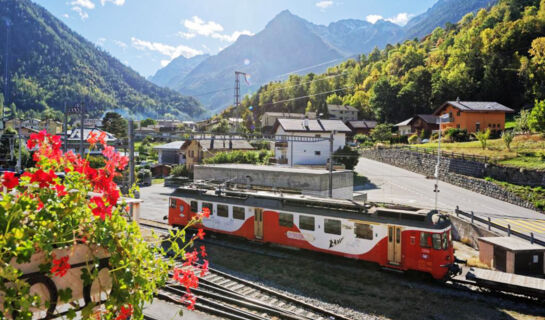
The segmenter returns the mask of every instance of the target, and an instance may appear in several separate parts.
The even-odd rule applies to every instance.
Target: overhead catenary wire
[[[347,86],[349,87],[344,87],[339,89],[327,91],[309,95],[293,98],[283,100],[279,101],[260,104],[261,107],[273,105],[281,103],[284,103],[312,97],[326,94],[333,93],[349,89],[354,88],[354,86]]]

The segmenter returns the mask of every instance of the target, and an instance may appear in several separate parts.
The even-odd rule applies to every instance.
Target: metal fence
[[[476,216],[473,211],[469,213],[462,211],[457,206],[454,212],[457,217],[462,216],[470,219],[472,224],[476,221],[486,225],[491,232],[493,228],[507,233],[507,237],[512,235],[517,237],[528,241],[533,244],[538,244],[545,247],[545,241],[540,240],[535,238],[533,231],[528,234],[512,230],[510,224],[507,225],[507,227],[492,222],[490,217],[484,218]]]

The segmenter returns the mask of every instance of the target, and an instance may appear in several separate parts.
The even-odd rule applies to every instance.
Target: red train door
[[[400,265],[401,263],[402,252],[401,248],[402,244],[402,238],[401,236],[402,232],[402,228],[399,226],[394,226],[388,225],[388,263],[394,265]]]
[[[263,209],[258,208],[254,208],[254,234],[256,239],[263,239]]]

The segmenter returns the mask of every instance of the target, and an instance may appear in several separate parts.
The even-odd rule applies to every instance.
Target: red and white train
[[[253,191],[212,190],[193,187],[182,187],[171,194],[168,218],[168,223],[173,226],[185,226],[192,216],[206,207],[210,209],[210,217],[203,220],[201,227],[212,232],[227,234],[253,240],[316,251],[374,262],[384,267],[402,270],[414,270],[430,273],[434,278],[442,279],[448,276],[451,269],[455,269],[450,220],[447,216],[427,210],[411,211],[390,209],[369,206],[362,202]]]

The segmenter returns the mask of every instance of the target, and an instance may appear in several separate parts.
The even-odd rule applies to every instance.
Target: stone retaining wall
[[[487,164],[478,162],[458,159],[442,158],[439,173],[439,177],[442,181],[468,189],[472,191],[530,209],[537,210],[532,203],[522,199],[516,195],[493,183],[479,178],[488,177]],[[436,156],[432,155],[404,149],[374,148],[376,149],[367,149],[362,151],[362,157],[382,162],[402,168],[431,177],[434,176],[435,168],[437,161]]]

